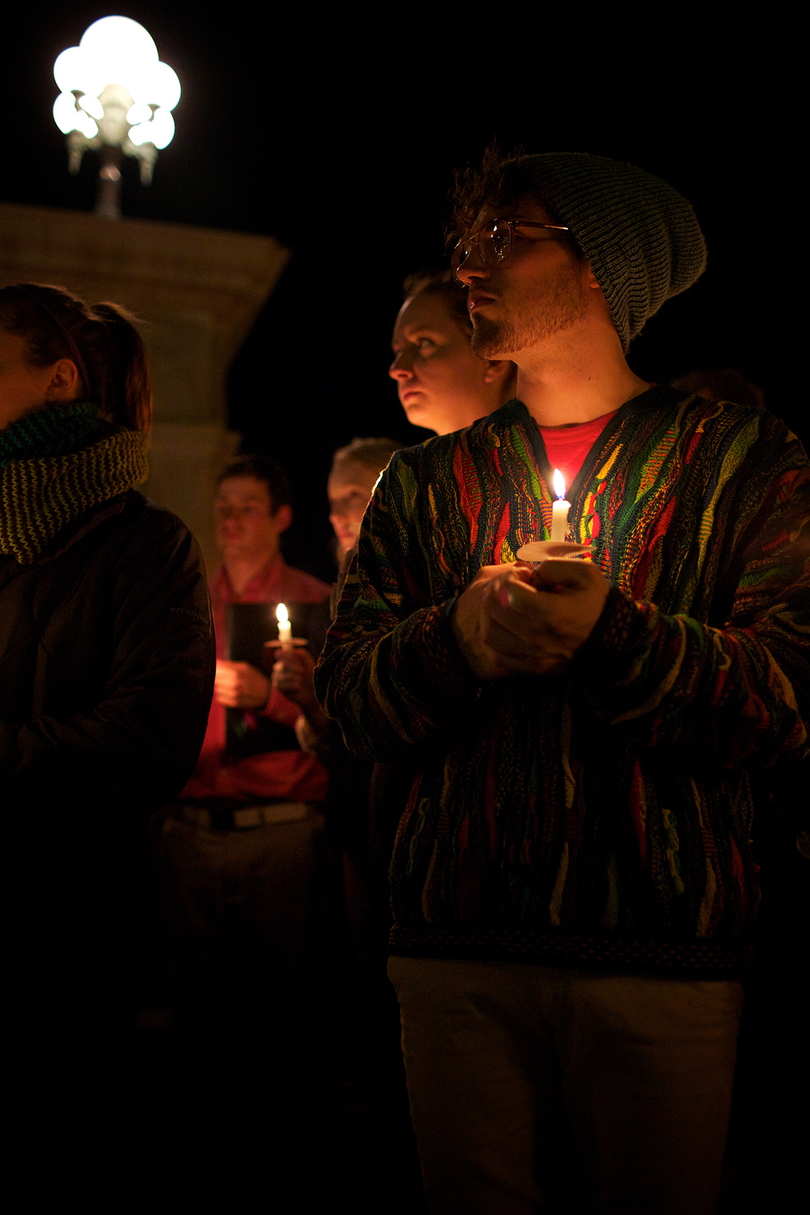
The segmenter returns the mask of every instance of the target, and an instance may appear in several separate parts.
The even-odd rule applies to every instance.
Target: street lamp
[[[98,150],[101,161],[96,213],[114,218],[120,217],[120,167],[124,154],[139,160],[141,183],[150,183],[158,149],[165,148],[174,136],[174,122],[171,113],[180,98],[181,87],[174,69],[159,61],[156,45],[144,27],[129,18],[113,16],[97,20],[85,31],[78,45],[64,50],[54,62],[54,77],[61,91],[53,106],[54,121],[67,137],[70,173],[77,173],[85,150]]]

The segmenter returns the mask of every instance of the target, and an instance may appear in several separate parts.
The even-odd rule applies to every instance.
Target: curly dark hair
[[[515,208],[520,200],[529,196],[544,208],[551,223],[566,223],[545,195],[542,177],[536,162],[522,147],[516,147],[506,155],[495,142],[486,147],[478,164],[467,166],[456,171],[452,193],[452,215],[446,231],[447,248],[452,248],[466,231],[470,231],[483,206],[489,206],[506,214]],[[569,233],[569,237],[578,253],[578,247]]]

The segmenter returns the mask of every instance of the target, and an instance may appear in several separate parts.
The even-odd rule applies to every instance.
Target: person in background
[[[296,730],[301,746],[311,754],[321,756],[328,764],[333,778],[330,787],[330,821],[339,839],[343,858],[350,917],[363,888],[373,882],[368,797],[369,765],[359,763],[345,750],[336,727],[325,717],[315,697],[312,680],[314,660],[306,650],[297,649],[278,655],[272,671],[273,686],[298,705],[300,710]],[[387,438],[354,438],[351,443],[335,451],[327,485],[331,520],[339,552],[339,574],[335,589],[338,597],[350,563],[365,510],[379,476],[401,444]]]
[[[728,400],[757,409],[765,409],[765,395],[761,388],[737,369],[728,367],[722,368],[694,369],[675,378],[670,381],[674,387],[714,400]]]
[[[144,346],[132,317],[112,302],[90,306],[64,288],[28,282],[0,289],[0,764],[6,850],[5,1022],[11,1043],[5,1090],[13,1114],[6,1136],[9,1162],[23,1171],[25,1189],[40,1197],[49,1175],[59,1196],[106,1188],[127,1146],[130,1084],[125,1063],[137,1006],[137,947],[145,904],[150,816],[179,791],[193,769],[203,737],[214,678],[213,634],[202,560],[196,541],[180,521],[136,490],[145,479],[152,396]]]
[[[225,1159],[269,1132],[267,1116],[249,1109],[257,1088],[283,1104],[291,1120],[302,1115],[308,1100],[320,1086],[321,1045],[327,1040],[321,1018],[331,872],[323,834],[327,771],[316,757],[301,750],[293,728],[300,709],[271,685],[265,643],[277,639],[276,606],[286,605],[295,638],[305,639],[317,655],[329,617],[329,585],[285,563],[279,543],[292,518],[290,479],[276,462],[261,456],[242,456],[231,462],[219,476],[214,504],[215,536],[223,561],[210,580],[217,648],[215,692],[198,765],[165,818],[160,845],[161,894],[173,998],[173,1020],[185,1053],[188,1119],[192,1141],[201,1149],[200,1126],[220,1125],[218,1140]]]
[[[465,427],[496,409],[511,397],[514,391],[514,364],[506,359],[478,357],[471,347],[472,327],[467,309],[465,294],[448,272],[410,276],[404,283],[404,301],[396,319],[392,341],[394,358],[388,372],[396,382],[400,401],[410,422],[443,435]]]
[[[394,452],[401,449],[402,444],[387,438],[354,438],[352,442],[334,453],[327,488],[330,510],[330,519],[340,551],[341,558],[345,558],[353,552],[359,533],[361,522],[375,485]]]
[[[327,485],[330,515],[337,548],[338,576],[332,595],[333,609],[340,594],[349,564],[354,554],[361,523],[376,482],[393,454],[402,447],[397,441],[386,438],[354,438],[350,444],[335,451]],[[301,711],[296,722],[296,731],[303,748],[313,754],[328,748],[335,735],[333,726],[321,711],[312,687],[313,657],[307,651],[298,649],[277,655],[272,674],[273,686],[297,703]]]
[[[273,684],[302,708],[296,727],[301,746],[324,759],[330,778],[326,823],[341,857],[343,894],[348,922],[351,954],[340,995],[347,1007],[348,1073],[354,1093],[370,1103],[375,1113],[376,1158],[397,1172],[404,1193],[414,1195],[414,1210],[421,1210],[422,1195],[412,1130],[409,1122],[399,1039],[398,1011],[394,994],[386,975],[387,945],[391,922],[387,880],[387,866],[401,802],[401,784],[388,779],[398,796],[370,796],[376,766],[351,754],[344,746],[338,728],[323,715],[315,698],[312,683],[313,662],[305,650],[280,655],[273,669]],[[354,551],[363,515],[379,476],[401,444],[388,438],[357,438],[335,452],[328,480],[330,516],[339,552],[338,596]]]

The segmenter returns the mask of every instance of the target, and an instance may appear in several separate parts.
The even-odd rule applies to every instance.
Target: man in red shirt
[[[317,657],[329,619],[329,586],[310,575],[287,565],[279,549],[280,537],[292,521],[288,478],[282,469],[261,457],[244,457],[225,469],[218,484],[215,508],[216,541],[223,560],[210,585],[217,641],[217,662],[214,699],[199,763],[182,796],[195,802],[234,802],[238,828],[257,817],[238,812],[271,802],[322,804],[326,790],[326,771],[319,762],[299,749],[292,730],[301,709],[271,688],[269,673],[272,657],[264,669],[261,651],[263,641],[277,638],[275,609],[280,601],[287,606],[296,636],[307,636],[313,657]],[[278,805],[261,822],[281,822]],[[261,742],[271,740],[271,749],[263,750]]]
[[[223,559],[210,584],[217,643],[216,682],[205,739],[197,768],[164,823],[161,845],[161,872],[176,1025],[188,1043],[205,1050],[207,1070],[219,1059],[223,1081],[238,1083],[234,1052],[250,1041],[250,1074],[266,1065],[276,1085],[282,1057],[291,1077],[297,1073],[315,1007],[314,992],[323,953],[324,854],[322,804],[326,796],[327,772],[318,759],[300,750],[293,728],[300,709],[271,686],[263,643],[277,638],[276,605],[286,604],[295,638],[306,638],[317,657],[329,619],[329,585],[286,564],[278,542],[292,520],[289,478],[277,464],[261,457],[241,457],[220,475],[215,502],[216,540]]]

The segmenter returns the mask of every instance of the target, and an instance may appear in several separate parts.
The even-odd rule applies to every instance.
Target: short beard
[[[471,339],[472,350],[481,358],[509,358],[523,350],[534,347],[547,338],[570,328],[585,318],[588,310],[588,300],[578,270],[570,274],[563,274],[558,281],[550,298],[547,296],[536,312],[530,306],[521,311],[517,321],[507,320],[497,321],[477,313],[473,320],[474,330]]]
[[[475,354],[482,359],[492,359],[510,356],[517,348],[515,341],[515,329],[511,324],[500,324],[482,316],[477,316],[475,322],[475,326],[471,338],[471,345]]]

